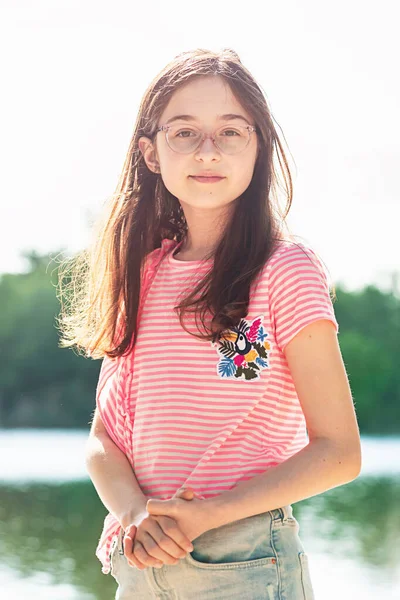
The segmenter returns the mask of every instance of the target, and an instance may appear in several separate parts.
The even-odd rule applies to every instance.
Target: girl
[[[360,440],[351,394],[337,338],[338,329],[326,274],[316,252],[284,235],[285,218],[292,202],[292,176],[264,94],[235,52],[198,50],[180,54],[152,81],[143,98],[120,180],[97,231],[92,251],[81,256],[72,283],[74,294],[63,322],[64,344],[84,349],[93,358],[103,357],[96,396],[96,408],[87,446],[87,468],[98,493],[108,512],[96,552],[106,574],[110,571],[118,583],[116,599],[200,599],[311,600],[313,596],[308,563],[291,504],[353,480],[360,472]],[[288,207],[283,216],[278,207],[278,188],[285,191]]]

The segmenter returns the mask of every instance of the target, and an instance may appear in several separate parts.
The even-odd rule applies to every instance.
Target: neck
[[[182,203],[188,228],[186,236],[177,254],[181,258],[187,260],[201,260],[210,254],[214,252],[218,244],[223,233],[224,226],[226,225],[229,218],[226,209],[220,209],[211,211],[207,211],[195,209]]]

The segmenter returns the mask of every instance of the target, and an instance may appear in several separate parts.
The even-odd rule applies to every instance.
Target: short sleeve
[[[275,339],[282,352],[291,339],[306,326],[317,320],[326,319],[332,322],[338,334],[339,326],[335,316],[331,298],[327,276],[321,261],[312,249],[301,244],[288,243],[272,257],[268,279],[269,300],[272,320],[275,328]]]
[[[99,414],[109,436],[120,449],[125,453],[124,432],[123,430],[125,413],[124,406],[124,386],[122,368],[122,358],[111,359],[106,355],[103,360],[100,370],[98,382],[96,390],[96,404]]]

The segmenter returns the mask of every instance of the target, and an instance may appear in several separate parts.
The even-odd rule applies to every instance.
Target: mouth
[[[215,183],[223,180],[224,178],[225,177],[215,176],[190,176],[190,178],[201,183]]]

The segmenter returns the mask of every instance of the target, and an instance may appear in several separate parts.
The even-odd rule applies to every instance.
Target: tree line
[[[25,255],[30,265],[26,273],[7,273],[0,276],[0,417],[0,427],[33,427],[88,428],[95,406],[95,392],[101,361],[86,359],[70,349],[59,348],[59,335],[55,322],[61,308],[56,295],[57,267],[51,254],[40,255],[33,251]],[[400,355],[400,300],[395,293],[384,291],[371,284],[358,291],[348,291],[336,284],[335,314],[339,323],[339,342],[350,384],[361,433],[376,434],[398,434],[400,430],[400,369],[398,363]]]

